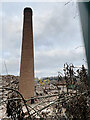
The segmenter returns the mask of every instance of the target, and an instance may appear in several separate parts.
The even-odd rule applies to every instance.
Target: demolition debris
[[[79,69],[71,64],[70,65],[66,64],[64,66],[64,73],[63,77],[62,75],[59,71],[55,81],[49,79],[51,78],[45,79],[45,78],[41,80],[42,79],[38,80],[40,79],[35,80],[35,84],[34,97],[28,98],[30,99],[25,99],[19,91],[18,85],[19,83],[19,78],[20,77],[11,75],[3,76],[2,77],[2,87],[0,87],[1,93],[3,94],[0,94],[1,101],[0,102],[0,110],[3,111],[1,119],[3,120],[5,119],[16,120],[37,119],[37,118],[50,119],[55,119],[68,120],[66,119],[72,120],[76,119],[81,120],[89,120],[90,118],[90,97],[88,85],[87,80],[88,74],[83,64]]]

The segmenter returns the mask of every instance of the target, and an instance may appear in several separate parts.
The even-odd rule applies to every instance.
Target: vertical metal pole
[[[88,65],[88,84],[90,88],[90,2],[80,2],[78,3],[80,14],[81,22],[83,34],[84,42],[85,46],[86,54]]]
[[[88,4],[88,68],[89,78],[88,83],[90,88],[90,1]]]

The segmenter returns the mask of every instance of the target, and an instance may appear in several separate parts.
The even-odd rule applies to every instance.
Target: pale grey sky
[[[37,2],[32,3],[26,2],[28,3],[13,3],[15,2],[11,3],[7,2],[9,3],[3,3],[2,6],[2,15],[0,14],[2,17],[2,46],[3,64],[2,62],[3,68],[2,73],[6,75],[6,71],[4,61],[5,61],[7,67],[8,73],[9,74],[19,75],[20,71],[20,63],[21,49],[22,39],[23,19],[23,9],[28,6],[32,8],[33,10],[33,26],[34,46],[34,53],[35,61],[34,59],[35,65],[35,77],[53,76],[58,74],[58,71],[62,71],[63,65],[65,63],[72,63],[78,66],[79,66],[86,63],[82,60],[85,59],[85,54],[84,47],[80,47],[76,49],[75,48],[79,46],[84,46],[83,43],[82,31],[81,28],[79,15],[77,6],[75,3],[71,3],[67,5],[65,5],[65,3],[56,2],[56,3],[49,2],[51,3],[35,3]]]

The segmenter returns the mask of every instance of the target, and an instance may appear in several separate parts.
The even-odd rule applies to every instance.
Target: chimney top
[[[24,14],[27,13],[32,13],[32,9],[28,7],[27,7],[25,8],[24,9]]]

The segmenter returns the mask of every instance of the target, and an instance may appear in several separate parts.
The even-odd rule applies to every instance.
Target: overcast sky
[[[35,77],[54,76],[58,75],[58,71],[62,71],[64,63],[72,63],[77,66],[81,66],[81,65],[86,63],[83,59],[85,59],[85,54],[84,47],[78,47],[80,46],[84,46],[83,41],[82,33],[77,5],[74,3],[70,3],[66,5],[64,4],[66,3],[51,3],[53,2],[47,3],[24,3],[11,3],[7,2],[9,3],[3,3],[2,6],[2,14],[0,14],[2,17],[2,56],[1,55],[0,59],[3,58],[2,65],[3,65],[2,74],[7,74],[8,70],[8,74],[19,75],[20,71],[20,59],[21,55],[22,39],[23,19],[23,9],[26,7],[31,7],[33,10],[33,26],[34,46],[34,60],[35,66],[34,64],[35,72]],[[5,66],[5,64],[7,68],[7,72]]]

